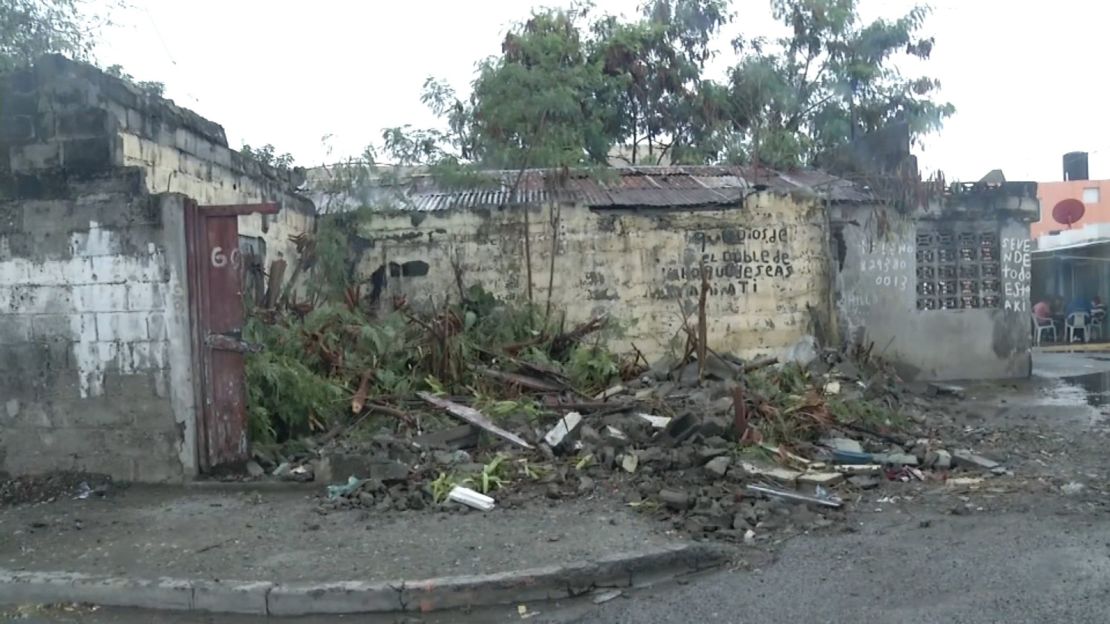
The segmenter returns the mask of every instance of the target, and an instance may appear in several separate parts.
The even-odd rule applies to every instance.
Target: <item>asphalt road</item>
[[[608,603],[572,621],[582,624],[701,622],[757,623],[773,622],[826,623],[934,623],[957,624],[1073,622],[1110,622],[1110,523],[1105,516],[1040,514],[1032,512],[962,516],[942,515],[877,517],[864,523],[859,532],[829,537],[804,537],[788,542],[777,562],[761,571],[718,573],[683,586],[675,586]]]
[[[528,605],[534,616],[522,620],[515,607],[468,614],[442,614],[424,619],[397,617],[301,618],[297,624],[344,622],[509,622],[599,624],[649,624],[701,622],[747,623],[796,622],[807,624],[860,623],[964,624],[1065,622],[1102,624],[1110,620],[1110,520],[1096,503],[1076,500],[1068,512],[1053,504],[1054,511],[995,514],[988,512],[963,516],[934,513],[899,512],[893,507],[864,517],[850,533],[800,537],[785,543],[778,559],[762,569],[725,571],[670,585],[637,591],[598,606],[585,601],[571,605]],[[78,622],[85,624],[193,623],[258,624],[275,620],[112,611],[64,612],[58,610],[26,612],[20,621],[47,624]]]

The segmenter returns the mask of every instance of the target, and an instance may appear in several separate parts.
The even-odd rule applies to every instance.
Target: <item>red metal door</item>
[[[192,303],[194,357],[199,403],[198,414],[198,442],[199,464],[202,470],[245,462],[249,456],[244,354],[249,349],[242,340],[244,313],[242,291],[242,259],[238,238],[238,216],[255,212],[273,214],[279,209],[276,204],[233,206],[198,206],[190,203],[186,208],[186,226],[188,234],[190,297]]]

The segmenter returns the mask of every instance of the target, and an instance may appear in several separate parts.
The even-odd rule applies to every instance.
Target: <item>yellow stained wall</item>
[[[592,210],[580,205],[548,205],[528,212],[534,302],[544,306],[552,279],[552,309],[574,324],[604,313],[621,322],[627,331],[614,347],[628,350],[633,344],[651,360],[683,347],[683,308],[691,328],[696,324],[702,264],[710,276],[707,309],[709,343],[713,349],[745,357],[780,352],[815,330],[813,319],[827,319],[829,287],[824,212],[814,198],[762,193],[749,197],[745,207],[705,210]],[[426,262],[430,267],[426,276],[390,277],[385,296],[402,294],[413,302],[459,298],[454,266],[461,268],[464,285],[479,284],[496,295],[522,301],[527,295],[523,207],[375,215],[362,232],[374,245],[361,258],[360,271],[365,280],[386,263]]]
[[[173,192],[184,194],[200,204],[239,204],[281,201],[282,197],[275,197],[275,191],[247,175],[234,171],[230,166],[230,149],[212,143],[184,129],[179,129],[177,138],[184,146],[193,146],[195,152],[203,152],[204,159],[172,145],[164,145],[125,131],[121,132],[123,165],[144,167],[147,171],[147,186],[152,193]],[[239,217],[239,235],[259,237],[266,241],[268,260],[283,258],[291,265],[298,260],[294,244],[289,240],[291,236],[312,231],[315,217],[284,205],[277,215],[248,215]]]

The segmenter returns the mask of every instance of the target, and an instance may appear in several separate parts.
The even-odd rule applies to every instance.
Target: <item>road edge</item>
[[[571,598],[598,589],[641,587],[721,566],[729,560],[731,551],[721,546],[697,543],[684,543],[615,554],[592,560],[498,573],[382,582],[345,581],[284,583],[264,581],[219,581],[166,578],[147,579],[62,572],[19,572],[0,569],[0,605],[85,603],[103,606],[157,610],[277,616],[405,612],[426,612]]]

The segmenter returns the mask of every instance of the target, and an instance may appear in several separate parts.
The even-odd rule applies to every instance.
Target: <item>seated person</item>
[[[1078,294],[1068,305],[1065,311],[1066,315],[1078,314],[1079,313],[1090,315],[1091,309],[1090,302]]]
[[[1033,306],[1033,315],[1038,326],[1047,326],[1052,324],[1052,310],[1050,305],[1046,300],[1041,300]]]
[[[1107,310],[1105,305],[1099,296],[1097,296],[1091,299],[1090,311],[1092,324],[1097,325],[1101,325],[1105,319]]]

